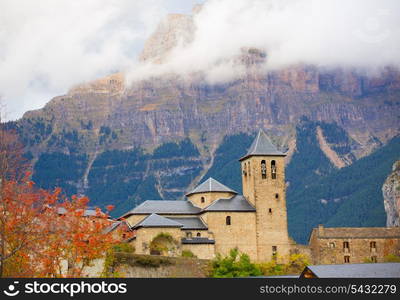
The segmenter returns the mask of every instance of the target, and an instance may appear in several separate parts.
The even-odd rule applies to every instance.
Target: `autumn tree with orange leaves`
[[[109,206],[106,213],[101,212],[100,209],[88,210],[88,198],[75,196],[68,199],[62,196],[60,188],[52,192],[39,189],[29,179],[29,175],[23,163],[23,149],[15,133],[5,131],[0,128],[0,277],[78,277],[83,276],[84,269],[89,266],[96,259],[102,257],[109,248],[117,242],[112,235],[106,233],[105,229],[111,222],[108,218],[108,212],[113,208]]]

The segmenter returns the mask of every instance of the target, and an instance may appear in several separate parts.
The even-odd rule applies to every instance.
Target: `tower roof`
[[[214,179],[210,177],[209,179],[208,179],[186,195],[187,196],[197,193],[210,192],[228,192],[236,194],[238,193],[231,189]]]
[[[260,129],[255,139],[249,149],[246,155],[241,158],[240,160],[242,160],[250,156],[261,156],[265,155],[282,156],[287,156],[283,152],[279,151],[271,141],[269,138],[262,129]]]

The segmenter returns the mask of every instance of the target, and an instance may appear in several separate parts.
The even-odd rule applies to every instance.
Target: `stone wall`
[[[256,236],[255,217],[255,213],[251,212],[207,212],[202,215],[208,225],[210,238],[215,239],[215,252],[226,256],[230,250],[237,247],[239,250],[249,255],[252,260],[255,260],[257,256],[256,249]],[[226,225],[226,217],[231,216],[231,225]]]
[[[184,250],[188,250],[192,252],[197,258],[202,259],[211,259],[215,258],[215,245],[213,244],[183,244],[182,247],[182,251]]]
[[[155,237],[161,233],[169,234],[176,242],[175,249],[170,249],[168,255],[171,256],[179,256],[181,252],[181,244],[182,232],[180,228],[139,228],[136,232],[136,238],[133,243],[137,254],[150,254],[150,244]]]
[[[370,236],[366,235],[362,236],[358,235],[355,231],[360,228],[337,228],[338,232],[338,236],[331,236],[331,237],[324,235],[324,228],[321,226],[313,230],[310,240],[310,247],[312,255],[313,264],[332,264],[355,263],[363,263],[367,261],[383,262],[386,255],[400,255],[400,235],[391,235],[393,228],[371,228]],[[378,230],[387,231],[388,235],[379,237],[373,235]],[[339,236],[343,231],[347,231],[346,236]],[[368,232],[368,228],[361,228],[366,232]]]

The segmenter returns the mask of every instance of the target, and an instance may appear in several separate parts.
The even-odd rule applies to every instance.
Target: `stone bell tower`
[[[241,163],[243,194],[247,199],[256,209],[256,229],[257,255],[258,261],[268,261],[274,258],[286,257],[290,253],[291,243],[288,235],[287,222],[287,215],[285,191],[285,154],[277,150],[265,133],[260,130],[246,155],[240,159]]]

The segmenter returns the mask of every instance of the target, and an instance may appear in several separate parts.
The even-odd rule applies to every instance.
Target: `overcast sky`
[[[208,0],[203,9],[194,19],[197,29],[194,42],[188,46],[177,48],[163,66],[136,66],[136,60],[145,40],[168,13],[190,13],[192,6],[203,1],[187,0],[34,0],[0,0],[0,96],[6,107],[6,119],[18,119],[27,110],[40,108],[54,96],[64,94],[75,84],[95,79],[118,70],[129,70],[136,78],[171,71],[182,73],[194,71],[204,71],[210,81],[225,80],[241,72],[232,65],[233,57],[239,53],[241,48],[246,46],[262,48],[268,53],[267,70],[300,63],[307,63],[330,68],[338,66],[377,70],[386,65],[400,66],[400,1],[394,0]]]

